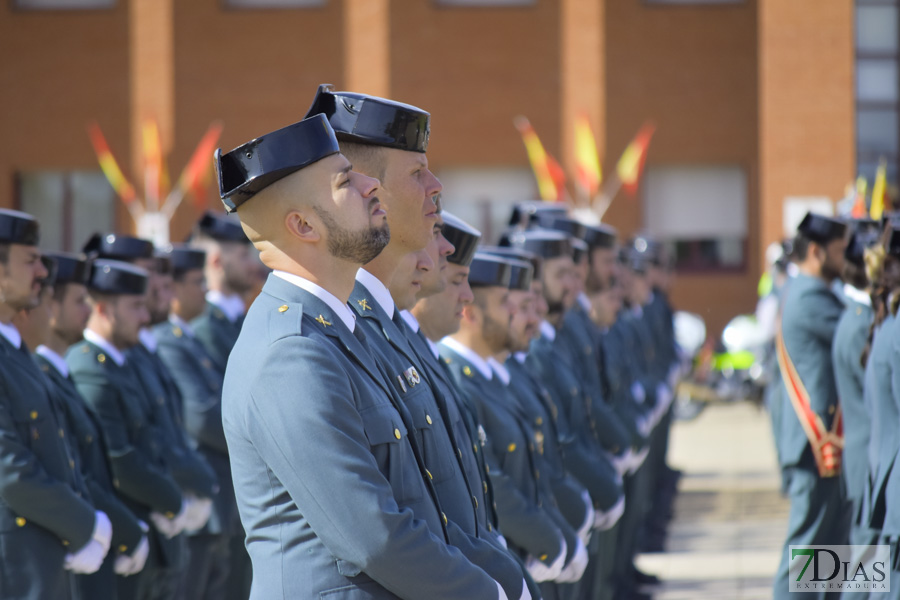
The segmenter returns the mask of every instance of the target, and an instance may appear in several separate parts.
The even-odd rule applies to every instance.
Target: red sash
[[[779,331],[776,341],[777,358],[786,389],[796,414],[809,440],[816,463],[821,477],[833,477],[840,474],[841,467],[840,463],[841,453],[844,443],[841,407],[837,407],[831,430],[827,430],[819,416],[812,410],[808,393],[787,351],[781,331]]]

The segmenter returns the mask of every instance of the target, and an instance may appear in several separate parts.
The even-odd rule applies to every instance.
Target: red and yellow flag
[[[195,149],[190,159],[178,179],[177,186],[184,193],[189,191],[193,194],[195,203],[199,209],[205,208],[206,200],[206,188],[209,183],[212,167],[212,163],[209,159],[216,147],[223,128],[221,122],[214,122],[207,130]]]
[[[646,122],[623,153],[616,166],[616,171],[626,191],[632,196],[636,195],[637,188],[646,159],[648,146],[655,130],[655,125],[651,122]]]
[[[556,160],[546,152],[539,138],[527,118],[520,116],[513,121],[521,135],[537,182],[540,197],[544,200],[553,202],[560,201],[564,198],[565,174],[562,168]]]
[[[136,198],[135,190],[131,184],[125,177],[112,153],[98,124],[94,122],[89,125],[88,130],[91,142],[98,159],[102,171],[117,194],[126,205],[130,205]]]
[[[870,208],[870,219],[880,220],[885,209],[886,183],[886,160],[882,157],[879,163],[872,189],[872,194]]]
[[[587,115],[581,113],[575,120],[575,140],[576,150],[575,154],[577,179],[582,188],[586,190],[589,196],[593,197],[599,189],[602,178],[601,168],[595,138]]]

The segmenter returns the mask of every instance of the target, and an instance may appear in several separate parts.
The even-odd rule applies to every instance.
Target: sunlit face
[[[592,317],[595,322],[602,327],[611,327],[615,322],[622,305],[621,289],[617,286],[611,286],[590,296],[592,311]]]
[[[616,274],[616,250],[613,248],[595,248],[591,250],[590,257],[591,257],[589,278],[595,282],[595,285],[604,288],[608,286],[611,279]]]
[[[509,294],[509,302],[513,307],[514,311],[510,321],[509,340],[509,352],[527,352],[531,341],[537,334],[540,321],[536,304],[534,291],[511,290]]]
[[[122,295],[114,297],[107,302],[108,317],[112,326],[112,337],[111,341],[116,348],[127,349],[139,343],[139,331],[149,323],[149,314],[146,304],[146,296],[130,295]]]
[[[822,276],[826,279],[831,280],[839,278],[843,272],[847,242],[846,238],[834,239],[824,246],[824,252],[825,256],[822,268]]]
[[[420,299],[441,292],[447,285],[446,277],[447,257],[455,251],[454,246],[447,241],[442,232],[443,226],[443,218],[439,215],[434,227],[432,240],[426,245],[425,250],[435,267],[422,275],[422,286],[417,296]]]
[[[424,249],[419,251],[410,253],[401,258],[391,280],[389,288],[393,299],[399,310],[406,310],[412,308],[416,301],[416,297],[422,288],[423,278],[436,269],[428,253]]]
[[[469,267],[448,263],[445,270],[446,286],[442,291],[419,300],[414,307],[413,312],[425,331],[435,341],[458,331],[464,307],[472,303],[473,299],[473,293],[468,281]]]
[[[490,349],[491,354],[496,354],[510,350],[510,331],[512,318],[514,317],[516,308],[510,298],[510,290],[504,287],[493,286],[478,288],[475,292],[476,296],[480,298],[481,307],[472,306],[481,313],[481,332],[484,341]]]
[[[9,244],[8,259],[6,264],[0,263],[0,303],[8,307],[10,314],[37,306],[41,289],[40,281],[47,277],[48,273],[40,259],[41,253],[37,247],[17,244]]]
[[[51,304],[51,326],[54,333],[69,345],[73,345],[82,339],[82,334],[87,324],[90,314],[87,289],[83,284],[69,283],[65,285],[61,300],[54,300]]]
[[[427,157],[422,153],[390,148],[382,148],[385,158],[385,170],[382,185],[382,199],[390,226],[392,241],[399,249],[410,251],[420,250],[428,244],[433,235],[433,226],[437,218],[437,210],[435,198],[442,190],[440,182],[429,169]]]
[[[328,249],[332,256],[359,265],[364,265],[376,257],[391,239],[391,233],[378,193],[380,189],[378,180],[352,170],[352,166],[342,154],[335,154],[315,163],[311,168],[327,172],[330,179],[329,187],[325,191],[323,182],[315,193],[319,200],[315,206],[315,213],[321,222]],[[317,177],[306,180],[322,181]]]
[[[550,314],[561,314],[573,306],[577,296],[577,288],[575,266],[570,257],[563,256],[544,260],[543,278],[543,292]]]
[[[186,320],[190,320],[200,315],[204,311],[205,305],[205,297],[207,289],[204,273],[202,269],[194,269],[186,272],[174,281],[174,296],[179,308],[182,318]]]
[[[53,291],[52,287],[47,286],[42,288],[39,294],[38,304],[34,307],[18,314],[15,323],[23,338],[29,345],[32,350],[39,345],[48,342],[50,331],[51,306]]]

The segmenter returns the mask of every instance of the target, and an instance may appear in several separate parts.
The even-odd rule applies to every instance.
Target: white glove
[[[188,496],[189,499],[187,508],[185,512],[185,530],[190,531],[195,531],[201,529],[207,522],[211,514],[212,508],[212,500],[209,498],[199,498],[192,496]]]
[[[102,547],[105,555],[109,550],[111,542],[112,530],[112,525],[107,515],[101,511],[95,511],[95,524],[91,539],[98,542]]]
[[[533,556],[528,556],[526,560],[526,569],[535,581],[539,583],[556,579],[562,571],[565,561],[567,550],[567,545],[563,537],[560,535],[561,550],[552,564],[548,566]]]
[[[533,600],[526,582],[523,578],[522,585],[522,593],[519,600]]]
[[[644,404],[646,397],[646,392],[640,382],[636,381],[631,384],[631,392],[634,399],[638,404]]]
[[[64,563],[64,568],[71,571],[76,574],[91,574],[96,572],[102,564],[106,554],[106,552],[100,542],[92,539],[80,550],[74,554],[67,554]]]
[[[577,532],[578,538],[586,546],[590,540],[595,517],[595,513],[592,500],[589,494],[586,490],[583,490],[581,495],[587,510],[585,520]]]
[[[558,583],[574,583],[580,580],[583,575],[588,563],[589,558],[586,547],[580,538],[576,538],[576,548],[572,558],[559,575],[554,581]]]
[[[629,447],[621,456],[609,455],[609,459],[616,471],[617,475],[621,478],[628,470],[633,459],[633,450]]]
[[[186,496],[182,502],[181,508],[178,514],[170,519],[158,512],[151,512],[150,517],[153,524],[167,539],[173,538],[184,530],[186,514],[190,499]]]
[[[624,512],[625,506],[625,497],[623,493],[619,498],[615,505],[606,511],[597,510],[594,525],[596,529],[603,531],[610,529],[618,522]]]
[[[143,535],[136,549],[130,555],[126,554],[121,554],[117,556],[114,564],[114,570],[117,575],[126,576],[132,575],[138,573],[144,568],[149,552],[149,544],[147,535]]]

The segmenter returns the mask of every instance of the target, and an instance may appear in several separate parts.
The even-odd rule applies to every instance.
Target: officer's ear
[[[317,219],[314,221],[310,219],[306,211],[292,210],[285,217],[285,227],[291,235],[302,241],[309,242],[316,242],[321,239],[320,228],[322,227],[321,220]]]
[[[474,325],[479,325],[481,321],[481,310],[479,306],[473,302],[463,306],[462,311],[462,321]]]

